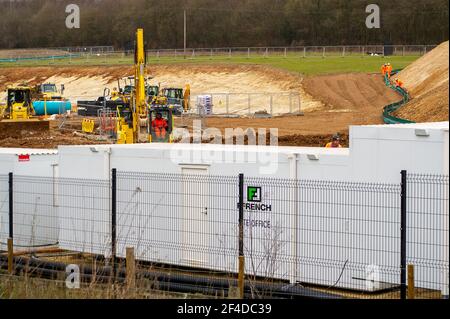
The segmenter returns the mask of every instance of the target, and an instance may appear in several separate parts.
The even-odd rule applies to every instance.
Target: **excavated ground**
[[[301,95],[303,116],[278,116],[270,118],[253,118],[249,117],[233,118],[213,117],[207,118],[204,122],[208,128],[217,128],[223,132],[227,128],[255,128],[278,128],[279,145],[314,146],[323,146],[329,140],[331,135],[339,131],[344,137],[348,133],[349,125],[382,124],[381,112],[385,105],[399,100],[400,96],[385,86],[380,74],[342,74],[305,77],[269,67],[255,65],[207,64],[203,65],[160,65],[152,66],[150,74],[154,77],[151,81],[166,86],[181,86],[190,82],[192,94],[203,92],[270,92],[295,91]],[[0,68],[0,90],[4,90],[7,84],[25,82],[32,84],[49,81],[65,84],[66,94],[74,102],[79,99],[91,99],[102,95],[105,86],[112,87],[116,85],[116,79],[132,74],[132,67],[117,66],[109,67],[47,67],[25,68]],[[63,125],[64,131],[53,130],[42,134],[28,134],[26,130],[22,130],[20,136],[4,132],[0,134],[0,146],[17,147],[55,147],[59,144],[91,144],[99,142],[72,132],[81,129],[81,119],[74,119]],[[192,127],[192,122],[185,119],[175,119],[176,127]],[[444,91],[441,95],[449,95]]]

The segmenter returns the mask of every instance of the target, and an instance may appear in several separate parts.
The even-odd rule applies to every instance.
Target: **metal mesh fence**
[[[261,202],[265,207],[246,202],[248,221],[251,226],[246,228],[247,244],[246,258],[253,265],[260,265],[261,270],[254,268],[246,269],[248,273],[269,276],[268,271],[272,271],[274,276],[296,282],[367,291],[375,291],[393,287],[398,284],[400,247],[399,239],[400,207],[400,186],[393,184],[382,184],[312,181],[301,181],[246,178],[246,190],[254,188],[261,192]]]
[[[125,246],[135,246],[137,258],[148,261],[165,263],[182,266],[197,267],[228,272],[237,272],[236,261],[238,237],[237,230],[236,199],[238,195],[237,178],[233,177],[198,175],[156,174],[146,174],[123,172],[118,172],[117,184],[118,219],[117,223],[118,233],[118,256],[125,256]]]
[[[272,57],[283,58],[345,57],[360,56],[421,56],[432,50],[437,45],[391,45],[387,46],[379,45],[352,45],[348,46],[310,46],[288,47],[243,47],[221,48],[196,48],[178,49],[170,49],[148,50],[147,55],[149,59],[197,59],[216,58],[220,59],[235,58],[268,58]],[[33,62],[35,60],[42,64],[107,64],[111,63],[118,64],[133,64],[133,51],[127,51],[115,50],[111,47],[89,47],[87,48],[69,48],[39,49],[39,54],[33,53],[32,49],[30,53],[25,50],[23,54],[8,57],[0,60],[0,63],[13,63],[17,64]],[[62,54],[57,54],[54,52],[62,52]]]
[[[168,174],[129,172],[117,172],[115,181],[14,176],[13,188],[14,244],[17,251],[52,245],[62,250],[101,257],[107,264],[112,260],[116,275],[123,280],[124,262],[127,258],[127,248],[133,247],[135,258],[147,272],[138,278],[159,282],[160,287],[185,290],[201,288],[203,293],[217,293],[217,287],[236,285],[236,277],[239,270],[238,249],[241,238],[244,246],[246,295],[257,298],[262,290],[268,289],[280,296],[290,296],[301,292],[288,289],[308,289],[308,294],[320,298],[333,296],[356,298],[400,298],[402,190],[400,183],[365,183],[244,177],[242,209],[239,203],[239,176],[212,176],[195,166],[183,167],[182,174]],[[414,268],[414,274],[409,273],[408,278],[413,278],[415,297],[420,298],[438,298],[442,295],[448,295],[448,226],[448,176],[409,174],[407,178],[406,225],[406,263]],[[0,175],[0,250],[6,250],[5,244],[9,234],[9,191],[7,175]],[[179,274],[191,276],[190,283],[182,283]],[[238,236],[240,221],[244,227],[243,237]],[[148,274],[149,269],[158,269],[159,273]],[[167,278],[161,273],[170,270],[171,275]],[[239,220],[239,210],[243,209],[243,220]],[[109,267],[108,276],[113,274]]]
[[[8,175],[4,175],[0,174],[0,251],[3,251],[7,249],[6,243],[6,239],[9,234],[8,224],[9,226],[9,215],[8,217],[9,209],[9,190],[8,179],[9,181]]]
[[[427,289],[441,291],[443,295],[448,296],[449,278],[449,179],[448,175],[407,174],[407,179],[408,184],[407,193],[407,263],[414,266],[415,286]]]
[[[232,114],[239,115],[253,115],[256,113],[272,115],[276,115],[288,113],[301,113],[301,98],[298,92],[275,92],[269,93],[265,92],[241,93],[206,93],[192,94],[190,97],[190,104],[195,113],[199,113],[202,106],[198,104],[198,98],[202,96],[207,96],[211,97],[212,105],[209,114],[214,115]]]

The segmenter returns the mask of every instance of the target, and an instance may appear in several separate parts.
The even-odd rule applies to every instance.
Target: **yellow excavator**
[[[145,89],[145,64],[146,64],[144,44],[144,38],[143,29],[137,29],[136,33],[135,54],[134,60],[135,65],[134,88],[131,89],[129,103],[122,104],[117,106],[117,144],[130,144],[139,142],[140,128],[140,124],[141,114],[145,118],[147,114],[146,109],[147,107]]]
[[[128,103],[118,103],[116,108],[117,112],[117,144],[129,144],[141,142],[172,142],[172,137],[173,125],[172,108],[166,105],[149,106],[148,101],[148,89],[146,85],[146,73],[145,75],[146,58],[144,44],[144,36],[143,29],[137,29],[136,33],[135,56],[134,63],[135,61],[134,85],[129,85],[130,89]],[[141,130],[141,126],[147,126],[145,133],[146,137],[142,139]],[[159,127],[162,123],[166,124],[163,128]]]
[[[49,130],[49,121],[41,120],[35,116],[36,113],[33,107],[32,98],[32,87],[25,85],[7,86],[7,103],[3,110],[2,115],[0,119],[1,129],[17,130],[24,129],[28,131],[38,131]]]

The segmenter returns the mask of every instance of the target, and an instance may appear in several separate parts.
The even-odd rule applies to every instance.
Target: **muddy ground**
[[[192,92],[199,92],[207,90],[211,92],[221,92],[281,91],[292,90],[302,94],[302,104],[303,116],[277,116],[270,118],[255,118],[249,117],[233,118],[213,117],[205,119],[204,124],[209,128],[216,128],[223,132],[227,128],[278,129],[279,145],[312,146],[324,146],[333,133],[348,134],[349,125],[382,124],[381,112],[385,105],[399,100],[400,96],[385,86],[379,74],[356,74],[326,75],[302,78],[301,76],[269,67],[250,65],[163,65],[153,66],[150,73],[154,77],[153,81],[183,85],[190,82]],[[47,81],[65,81],[66,93],[74,97],[79,96],[85,97],[100,95],[106,85],[114,86],[117,78],[131,74],[132,67],[117,66],[113,67],[50,67],[26,68],[8,68],[0,70],[0,90],[5,88],[6,84],[28,79],[31,84]],[[64,123],[62,132],[56,129],[58,120],[52,130],[43,134],[29,134],[25,131],[15,132],[16,136],[10,133],[0,132],[0,146],[15,147],[55,147],[59,144],[91,144],[99,142],[79,135],[74,135],[73,131],[81,131],[81,119],[75,119]],[[176,119],[175,126],[192,128],[192,119]]]

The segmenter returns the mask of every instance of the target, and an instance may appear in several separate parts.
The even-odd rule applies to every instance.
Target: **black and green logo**
[[[247,188],[247,201],[252,202],[261,202],[262,198],[261,197],[261,187],[249,186]]]

